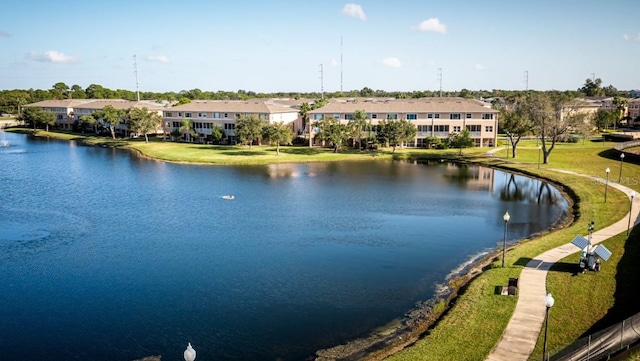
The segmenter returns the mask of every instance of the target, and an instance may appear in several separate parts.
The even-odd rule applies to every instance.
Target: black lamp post
[[[630,231],[631,216],[633,201],[635,196],[635,192],[633,191],[631,191],[630,196],[629,214],[628,223],[627,236],[629,235]]]
[[[504,230],[503,247],[502,263],[502,267],[504,267],[505,257],[506,242],[507,234],[507,225],[510,219],[510,215],[509,215],[508,211],[504,214],[503,218],[505,226]]]
[[[606,181],[605,188],[604,201],[606,204],[607,200],[607,196],[608,184],[609,180],[610,168],[607,167],[605,171],[606,173]]]
[[[620,163],[619,178],[619,182],[617,183],[621,183],[621,179],[622,169],[623,162],[625,155],[626,154],[622,153],[620,155]]]
[[[554,305],[554,299],[551,294],[549,292],[545,298],[546,313],[545,318],[546,319],[545,326],[544,342],[543,347],[543,361],[544,361],[548,360],[547,349],[547,338],[548,330],[549,316],[549,312],[550,308]]]
[[[591,241],[592,235],[594,228],[595,225],[593,221],[591,221],[588,226],[588,239],[589,245],[591,245]]]

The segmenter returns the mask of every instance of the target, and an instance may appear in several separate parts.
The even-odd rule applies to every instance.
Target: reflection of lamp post
[[[554,304],[554,299],[551,294],[550,292],[545,298],[546,314],[545,332],[544,336],[543,353],[543,361],[548,360],[547,353],[547,336],[548,330],[549,314],[549,310]]]
[[[630,196],[629,216],[628,222],[627,237],[629,234],[630,230],[631,214],[633,202],[635,196],[635,192],[633,191],[631,191]]]
[[[607,194],[609,178],[610,168],[607,167],[605,171],[606,173],[606,181],[605,188],[604,201],[606,204],[607,200]]]
[[[541,150],[541,146],[538,146],[538,169],[540,169],[540,162]]]
[[[505,255],[506,244],[507,230],[507,225],[510,219],[510,215],[509,215],[508,211],[504,214],[503,218],[505,226],[504,230],[503,247],[502,263],[502,267],[504,267]]]
[[[622,169],[623,162],[625,155],[626,154],[622,153],[620,155],[620,165],[619,178],[619,182],[617,183],[621,183],[621,179]]]

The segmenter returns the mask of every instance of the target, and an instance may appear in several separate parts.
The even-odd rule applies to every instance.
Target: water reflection
[[[130,360],[153,354],[171,355],[174,350],[182,351],[187,341],[192,342],[203,359],[230,360],[303,360],[319,349],[350,341],[405,314],[416,302],[433,297],[452,270],[461,270],[474,257],[496,249],[503,236],[502,216],[507,208],[510,214],[509,242],[545,229],[563,215],[567,206],[556,189],[546,183],[488,168],[444,162],[415,163],[386,161],[348,162],[229,167],[175,164],[148,160],[136,154],[116,149],[80,146],[7,134],[11,147],[0,150],[3,171],[0,175],[0,230],[0,305],[0,320],[0,360],[20,359],[19,350],[29,350],[29,359],[68,360],[70,354],[92,360]],[[237,196],[232,202],[220,199],[225,193]]]

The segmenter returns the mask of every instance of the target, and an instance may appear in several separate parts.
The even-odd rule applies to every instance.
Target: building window
[[[319,114],[313,114],[313,119],[316,120],[322,120],[323,118],[323,114],[317,113]]]
[[[485,126],[485,132],[493,132],[493,126]]]
[[[449,132],[449,125],[438,125],[434,126],[434,131],[439,132]]]
[[[450,115],[450,119],[453,120],[460,120],[461,118],[461,114],[459,113],[451,113]]]
[[[228,113],[224,113],[223,116],[223,118],[228,118]]]
[[[440,119],[440,114],[439,113],[435,113],[434,116],[435,119]]]
[[[183,113],[182,112],[178,112],[178,117],[182,117],[183,115]]]
[[[418,131],[421,132],[431,132],[432,130],[432,126],[430,125],[418,125],[417,128]]]
[[[260,113],[259,115],[259,119],[266,119],[266,114],[264,113]]]
[[[427,116],[428,119],[433,119],[433,114],[432,113],[428,113]]]
[[[482,119],[486,119],[485,120],[489,119],[493,119],[493,114],[491,113],[483,113],[482,115]]]
[[[201,118],[205,118],[207,117],[206,113],[204,113],[200,112],[199,114],[198,112],[198,117]]]
[[[472,114],[470,113],[466,113],[466,119],[471,119],[472,118]]]
[[[480,132],[481,130],[481,125],[467,125],[466,128],[471,132]]]
[[[460,132],[461,130],[461,126],[453,126],[453,132]]]
[[[391,114],[387,114],[387,119],[397,120],[398,118],[398,117],[397,113],[389,113]]]
[[[192,117],[192,113],[190,112],[186,112],[185,115],[186,118],[190,118]]]
[[[220,113],[213,113],[213,118],[218,119],[220,118]]]
[[[225,123],[224,125],[224,129],[227,130],[231,130],[235,129],[235,124],[233,123]]]
[[[407,118],[405,119],[410,120],[416,120],[417,118],[417,114],[413,113],[409,114],[407,114]]]
[[[369,118],[372,119],[377,119],[377,114],[372,114],[368,115]]]
[[[166,112],[165,115],[167,117],[173,117],[173,113],[171,112]]]
[[[352,120],[353,118],[353,114],[344,114],[344,119],[347,120]]]

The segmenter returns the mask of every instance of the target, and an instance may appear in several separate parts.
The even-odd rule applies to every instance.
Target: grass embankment
[[[594,221],[597,230],[607,226],[624,217],[629,208],[629,202],[626,194],[608,187],[607,203],[604,202],[605,185],[586,178],[554,172],[551,168],[568,170],[604,178],[607,166],[611,169],[610,180],[617,177],[620,164],[617,153],[601,143],[573,144],[561,144],[552,152],[549,165],[537,166],[538,152],[534,142],[524,142],[519,150],[516,163],[502,151],[495,154],[495,159],[475,159],[486,163],[547,178],[566,185],[574,192],[577,200],[577,218],[570,226],[522,243],[507,252],[504,269],[500,267],[500,258],[496,259],[492,266],[475,279],[455,301],[455,305],[424,338],[411,347],[392,356],[389,360],[484,360],[501,337],[515,306],[516,298],[495,295],[495,286],[506,284],[509,277],[518,277],[526,262],[547,250],[569,242],[578,234],[586,235],[589,222]],[[548,347],[551,354],[557,352],[577,339],[594,331],[599,324],[605,327],[622,319],[608,315],[627,317],[639,310],[634,304],[629,285],[637,284],[636,267],[633,261],[638,252],[629,250],[624,233],[608,240],[604,243],[614,254],[609,261],[603,263],[602,272],[575,276],[578,254],[573,254],[554,265],[548,275],[547,288],[554,296],[556,302],[550,314],[548,338]],[[637,182],[629,181],[640,177],[640,168],[636,165],[626,161],[623,165],[623,185],[637,189]],[[542,334],[530,359],[540,359],[542,352]]]
[[[371,159],[457,158],[542,177],[565,185],[576,201],[576,217],[570,226],[522,242],[507,252],[504,269],[500,267],[499,257],[482,273],[463,289],[451,308],[424,337],[414,345],[392,356],[389,360],[483,360],[491,351],[502,335],[517,302],[517,298],[495,295],[495,287],[506,284],[509,277],[518,277],[526,262],[545,251],[570,242],[576,234],[586,235],[589,222],[594,221],[596,230],[603,228],[624,217],[629,208],[627,196],[612,187],[608,187],[607,203],[604,202],[605,185],[583,177],[559,173],[551,169],[562,169],[603,178],[607,167],[611,169],[610,182],[617,181],[621,164],[623,185],[639,190],[636,179],[640,179],[640,168],[629,159],[620,163],[618,153],[610,148],[616,143],[595,143],[559,144],[551,154],[549,165],[538,165],[539,152],[535,141],[522,141],[515,161],[502,150],[493,157],[485,157],[486,148],[465,149],[460,157],[457,150],[444,151],[403,149],[393,154],[388,149],[360,152],[348,149],[338,154],[326,149],[299,147],[282,147],[280,156],[275,155],[275,147],[222,147],[153,141],[145,144],[143,140],[114,141],[100,137],[86,137],[70,134],[64,138],[81,140],[89,144],[124,147],[137,150],[148,156],[169,161],[220,164],[261,164],[277,162],[306,162]],[[547,288],[557,300],[550,314],[548,345],[551,355],[578,338],[638,312],[633,296],[633,285],[638,284],[635,260],[640,254],[640,247],[633,247],[624,233],[611,238],[604,243],[613,253],[612,259],[603,263],[602,272],[575,276],[579,250],[554,265],[548,274]],[[542,334],[531,359],[541,359]],[[631,232],[631,239],[637,238],[636,232]],[[512,222],[517,221],[517,215],[512,214]],[[50,136],[62,137],[59,132]],[[50,135],[39,131],[39,135]]]

